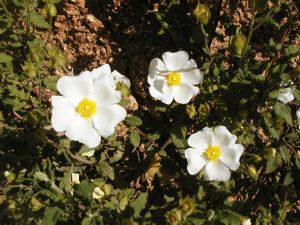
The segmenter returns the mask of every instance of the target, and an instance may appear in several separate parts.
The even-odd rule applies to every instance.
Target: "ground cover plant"
[[[299,182],[300,160],[300,44],[299,1],[218,0],[214,1],[142,0],[0,0],[0,179],[0,224],[79,224],[83,225],[114,224],[130,225],[139,224],[176,224],[247,225],[300,224]]]

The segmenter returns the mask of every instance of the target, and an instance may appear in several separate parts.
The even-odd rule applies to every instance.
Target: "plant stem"
[[[270,9],[260,22],[253,28],[253,31],[257,30],[266,20],[271,14],[273,12],[273,8],[271,9]]]
[[[205,52],[209,55],[207,56],[211,56],[211,54],[210,50],[208,46],[208,34],[206,32],[202,23],[200,23],[200,29],[204,39],[204,46]]]
[[[248,49],[249,43],[252,36],[254,30],[253,27],[255,20],[256,12],[254,12],[251,19],[250,24],[249,30],[248,33],[246,40],[246,44],[244,49],[242,53],[242,56],[244,56],[244,55]]]

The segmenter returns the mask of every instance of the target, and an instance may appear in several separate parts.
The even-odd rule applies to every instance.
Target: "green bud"
[[[254,165],[250,164],[252,165],[247,165],[246,168],[246,172],[249,177],[255,180],[258,178],[258,174],[256,169]]]
[[[182,219],[182,215],[181,210],[177,209],[173,209],[173,210],[167,213],[165,217],[166,217],[166,222],[171,225],[176,225],[180,224],[180,223]]]
[[[252,1],[252,5],[253,9],[259,12],[261,12],[265,10],[267,6],[267,0],[252,0],[251,3]]]
[[[262,161],[262,157],[258,155],[254,154],[256,155],[252,155],[253,159],[254,162],[258,162]]]
[[[191,118],[192,119],[197,113],[196,109],[194,104],[190,104],[186,106],[186,112],[190,119]]]
[[[118,204],[118,208],[120,211],[124,211],[128,203],[128,200],[126,196],[119,192],[117,195]]]
[[[14,182],[14,180],[16,176],[13,172],[9,171],[5,171],[4,174],[5,178],[6,176],[7,182],[7,183],[11,183],[13,180]]]
[[[231,37],[230,45],[233,51],[236,55],[241,56],[246,47],[246,37],[240,32],[236,35]]]
[[[29,206],[33,212],[35,212],[39,210],[43,207],[46,206],[39,201],[39,200],[34,197],[33,197],[30,202],[29,205]]]
[[[120,91],[122,96],[125,97],[127,97],[131,95],[131,91],[129,87],[124,83],[120,82],[117,82],[116,87],[116,89]]]
[[[211,13],[209,7],[206,5],[202,4],[198,2],[196,9],[194,11],[195,18],[196,18],[198,23],[203,23],[201,24],[207,25],[211,17]]]
[[[23,71],[25,72],[26,76],[27,76],[32,79],[33,78],[35,78],[37,74],[37,70],[34,64],[29,62],[25,61],[24,65],[21,65]]]
[[[186,197],[182,200],[180,200],[179,206],[180,204],[179,209],[181,210],[183,218],[185,219],[185,218],[193,213],[195,209],[195,203],[194,199],[191,198],[187,196],[188,197]]]
[[[199,108],[198,109],[198,110],[200,117],[204,117],[208,116],[208,115],[210,112],[210,105],[207,103],[203,104],[200,104]]]
[[[109,196],[112,192],[113,190],[113,186],[110,184],[104,184],[102,190],[103,188],[103,190],[105,194],[105,196]]]
[[[49,13],[50,16],[53,17],[57,15],[57,10],[54,4],[50,2],[51,3],[47,4],[48,9]]]
[[[275,148],[269,147],[268,147],[264,149],[263,153],[263,157],[266,159],[272,158],[276,156],[277,152]]]

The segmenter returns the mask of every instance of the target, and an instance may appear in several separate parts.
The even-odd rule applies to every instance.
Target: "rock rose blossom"
[[[115,82],[111,73],[109,65],[105,65],[97,69],[94,69],[92,72],[88,71],[83,72],[78,76],[64,76],[59,79],[57,83],[57,90],[63,96],[52,96],[52,119],[51,117],[52,127],[59,132],[65,131],[65,135],[72,140],[81,142],[91,148],[98,146],[101,140],[101,136],[106,138],[114,133],[115,126],[126,117],[126,110],[118,104],[121,100],[121,96],[120,92],[115,90]]]
[[[202,130],[191,135],[188,139],[188,144],[192,147],[185,150],[185,156],[188,162],[187,169],[189,174],[193,175],[197,174],[204,166],[204,179],[210,181],[215,180],[222,181],[226,181],[230,179],[230,170],[236,170],[240,165],[239,160],[245,148],[240,144],[236,144],[237,137],[229,132],[226,127],[222,126],[218,126],[213,129],[207,127]]]
[[[203,79],[203,75],[201,71],[197,68],[196,62],[192,59],[189,60],[189,56],[187,52],[183,51],[179,51],[174,53],[170,52],[165,52],[162,56],[162,60],[158,58],[155,58],[150,62],[148,78],[148,82],[150,85],[149,91],[151,96],[161,101],[166,104],[170,104],[174,100],[178,103],[183,104],[187,104],[191,99],[191,98],[199,93],[199,88],[195,86],[201,83]]]
[[[281,101],[282,103],[286,104],[294,100],[294,96],[293,92],[291,88],[283,88],[285,89],[281,90],[277,97],[277,99]]]

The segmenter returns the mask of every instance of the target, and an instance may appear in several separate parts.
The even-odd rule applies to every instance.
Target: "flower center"
[[[205,158],[210,161],[214,161],[218,159],[219,159],[219,158],[221,154],[221,149],[217,146],[209,146],[206,150],[204,154]]]
[[[80,116],[86,119],[87,119],[96,114],[96,103],[95,101],[84,98],[77,106],[76,108],[76,112],[80,114]]]
[[[178,86],[181,82],[181,74],[177,72],[172,71],[172,72],[167,75],[165,79],[166,79],[169,86]]]

